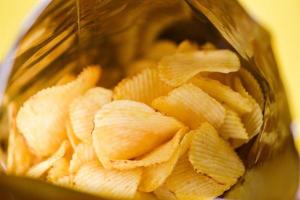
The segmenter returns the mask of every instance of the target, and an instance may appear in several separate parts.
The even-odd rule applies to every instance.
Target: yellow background
[[[296,123],[300,127],[300,45],[300,0],[239,0],[253,16],[267,27],[272,33],[274,50],[279,64],[282,77],[286,86],[291,106],[291,110]],[[15,38],[23,19],[38,2],[38,0],[0,0],[0,60],[4,57]],[[300,148],[300,135],[298,144]],[[297,132],[299,133],[299,128]]]

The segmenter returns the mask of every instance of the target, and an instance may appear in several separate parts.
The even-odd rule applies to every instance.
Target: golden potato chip
[[[247,133],[243,123],[242,123],[241,119],[238,114],[229,108],[226,109],[226,114],[224,122],[219,129],[219,133],[222,138],[226,140],[227,140],[230,138],[237,139],[248,140],[248,133]]]
[[[145,154],[167,141],[174,136],[179,129],[183,127],[183,124],[173,118],[165,116],[157,112],[145,104],[138,102],[126,100],[118,100],[105,105],[97,113],[95,117],[95,127],[92,134],[93,136],[93,145],[97,156],[101,161],[100,154],[105,154],[109,159],[124,160],[136,158]],[[122,105],[127,105],[129,106],[118,109]]]
[[[217,100],[225,103],[231,108],[235,111],[241,114],[246,113],[251,111],[253,107],[252,103],[249,100],[233,90],[229,87],[223,84],[216,80],[211,79],[202,77],[192,78],[191,82],[195,85],[199,87],[204,91]]]
[[[174,193],[179,200],[184,200],[186,199],[191,200],[195,200],[212,199],[220,195],[230,187],[226,186],[217,182],[211,178],[200,173],[195,172],[191,164],[188,160],[187,155],[184,155],[177,163],[174,170],[165,183],[165,187],[169,190]]]
[[[142,156],[129,160],[123,160],[109,159],[109,157],[103,153],[99,152],[97,155],[102,164],[105,168],[112,169],[124,170],[137,168],[138,167],[145,167],[164,162],[168,161],[177,149],[178,148],[183,137],[187,130],[187,128],[181,128],[172,139],[161,145],[156,148],[150,152]]]
[[[154,194],[150,193],[141,192],[137,191],[134,198],[131,200],[158,200]]]
[[[70,146],[69,142],[66,140],[62,142],[61,145],[55,153],[47,159],[33,166],[27,171],[26,175],[33,178],[38,178],[41,176],[49,169],[55,164],[55,162],[62,158],[67,152],[67,151]]]
[[[217,47],[213,44],[209,42],[207,42],[199,47],[204,50],[215,50],[216,48]]]
[[[68,176],[64,176],[52,181],[51,182],[56,185],[63,187],[72,188],[74,187],[73,180],[73,176],[71,175],[66,175]]]
[[[253,138],[253,137],[259,133],[263,124],[263,114],[261,109],[258,103],[254,100],[252,96],[250,96],[244,87],[240,79],[236,77],[235,82],[235,89],[242,95],[250,100],[254,106],[250,113],[247,113],[242,116],[242,121],[248,133],[249,139]]]
[[[68,83],[76,79],[76,76],[73,74],[68,73],[64,75],[62,76],[64,77],[62,77],[57,81],[56,85],[63,85]]]
[[[80,141],[75,135],[71,124],[69,117],[66,121],[65,126],[66,126],[65,130],[66,128],[67,137],[71,145],[73,150],[75,150],[77,145],[81,142]]]
[[[135,76],[130,78],[124,79],[114,88],[114,99],[125,99],[139,101],[144,103],[149,104],[153,101],[152,100],[162,95],[164,95],[168,93],[172,88],[173,87],[171,87],[160,80],[157,69],[155,68],[148,69],[150,68],[144,70]]]
[[[16,125],[16,105],[11,103],[8,107],[8,111],[9,117],[8,115],[9,125],[9,132],[8,147],[7,154],[6,169],[8,174],[24,175],[31,165],[32,165],[35,158],[33,154],[30,151],[23,136],[18,132]]]
[[[139,59],[141,60],[134,61],[134,62],[130,64],[128,68],[126,68],[126,72],[127,76],[131,76],[135,75],[144,70],[148,68],[153,68],[157,66],[157,62],[153,60],[147,59]]]
[[[159,200],[178,200],[173,192],[172,192],[163,185],[163,186],[160,187],[155,190],[154,193]]]
[[[225,117],[225,110],[223,106],[218,102],[200,89],[192,84],[185,84],[171,91],[167,96],[163,96],[156,99],[151,103],[153,107],[161,112],[174,117],[183,122],[189,126],[193,129],[198,127],[203,122],[207,121],[214,125],[215,127],[219,127],[223,122]]]
[[[215,50],[213,51],[201,51],[191,52],[177,53],[170,56],[166,56],[162,58],[158,65],[159,73],[161,79],[170,85],[175,87],[183,84],[200,72],[218,72],[227,73],[237,71],[239,70],[240,66],[239,58],[237,56],[234,52],[227,50]]]
[[[194,130],[194,135],[189,152],[188,156],[191,163],[193,167],[198,173],[202,173],[212,178],[218,182],[230,186],[234,184],[237,180],[245,171],[244,165],[241,161],[238,156],[228,143],[220,137],[214,127],[208,123],[203,123],[198,129]]]
[[[66,137],[65,126],[65,122],[67,118],[69,105],[73,99],[95,85],[98,80],[100,73],[100,67],[87,67],[78,77],[76,80],[64,85],[51,87],[40,91],[25,102],[19,111],[17,117],[17,126],[25,138],[28,145],[33,150],[35,154],[42,157],[51,155],[58,148],[60,144]]]
[[[70,162],[70,167],[69,169],[70,173],[76,173],[80,167],[84,164],[88,162],[97,160],[92,144],[89,144],[82,143],[78,145],[77,146],[75,149]]]
[[[183,41],[179,44],[177,48],[176,53],[191,52],[197,51],[198,50],[198,46],[197,44],[192,42],[188,40],[185,40]]]
[[[172,172],[176,164],[180,154],[179,148],[177,148],[177,149],[172,156],[168,161],[150,166],[145,168],[143,173],[142,175],[141,182],[139,186],[139,190],[145,192],[151,192],[161,186]]]
[[[90,89],[82,96],[74,100],[70,106],[70,111],[69,115],[71,124],[75,135],[83,142],[91,144],[92,142],[92,136],[91,134],[94,127],[94,122],[93,124],[94,117],[97,111],[104,105],[108,103],[112,100],[112,91],[110,90],[99,87],[95,87]]]
[[[7,164],[7,159],[6,152],[5,154],[3,150],[0,146],[0,173],[5,172],[7,172],[7,167],[6,162]]]
[[[151,59],[157,61],[164,57],[165,56],[174,54],[176,51],[177,46],[176,45],[173,41],[167,40],[160,40],[156,42],[149,48],[149,49],[145,55],[146,58]]]
[[[241,68],[239,72],[240,75],[244,82],[243,82],[245,87],[249,93],[256,101],[260,106],[260,108],[263,108],[264,102],[264,95],[260,86],[260,85],[255,77],[248,71],[244,68]]]
[[[121,199],[134,198],[137,190],[138,185],[140,181],[142,170],[138,169],[126,171],[111,170],[105,169],[97,162],[91,162],[87,163],[81,167],[75,176],[74,179],[75,188],[81,191],[86,192],[106,198],[113,199]]]
[[[57,180],[62,177],[70,175],[69,174],[69,161],[66,157],[62,157],[53,164],[53,165],[49,170],[47,176],[47,180],[51,182],[55,182]]]

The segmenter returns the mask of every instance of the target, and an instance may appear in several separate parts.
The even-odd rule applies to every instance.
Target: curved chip
[[[183,122],[189,126],[193,129],[198,127],[202,122],[208,121],[216,127],[220,127],[224,120],[225,116],[225,110],[223,106],[218,102],[200,89],[192,84],[185,84],[171,91],[167,96],[163,96],[156,99],[152,102],[152,106],[161,112],[174,117]]]
[[[155,190],[154,193],[159,200],[178,200],[173,192],[172,192],[163,185],[163,186],[160,187]]]
[[[141,60],[134,61],[134,62],[130,64],[128,68],[126,68],[126,72],[127,76],[131,76],[135,75],[148,68],[153,68],[157,66],[157,62],[153,60],[149,59],[139,59]]]
[[[164,57],[165,56],[174,54],[176,51],[177,46],[176,45],[173,41],[167,40],[160,40],[156,42],[155,42],[149,49],[145,55],[146,58],[151,59],[157,61]]]
[[[191,163],[193,167],[198,173],[202,173],[212,178],[218,182],[230,186],[234,184],[237,180],[245,171],[244,165],[243,164],[236,153],[228,143],[220,137],[214,127],[207,123],[203,123],[198,129],[194,130],[194,135],[189,152],[188,156]]]
[[[67,137],[71,145],[73,150],[75,150],[77,145],[81,142],[80,141],[76,136],[74,133],[69,117],[66,121],[65,126],[67,127],[65,127],[67,135]]]
[[[192,83],[200,88],[218,101],[226,103],[232,109],[240,114],[243,114],[249,112],[253,109],[253,105],[249,100],[233,90],[230,87],[223,84],[216,80],[211,79],[202,77],[196,77],[191,80]]]
[[[262,91],[262,89],[256,78],[248,71],[244,68],[242,68],[239,70],[239,74],[240,74],[243,81],[245,87],[249,93],[255,100],[260,106],[260,108],[263,108],[264,102],[264,95]]]
[[[170,85],[175,87],[183,84],[200,72],[218,72],[227,73],[231,72],[238,71],[240,67],[240,63],[239,59],[235,53],[231,51],[227,50],[216,50],[212,51],[201,51],[191,52],[177,53],[170,56],[166,56],[162,58],[158,65],[159,73],[161,79]]]
[[[73,180],[73,176],[71,175],[66,175],[68,176],[64,176],[52,181],[52,183],[62,187],[72,188],[73,190],[74,185]]]
[[[49,169],[47,176],[47,180],[51,182],[54,182],[58,180],[58,179],[69,175],[69,159],[65,158],[67,157],[62,157],[54,163],[51,169]]]
[[[57,81],[56,85],[63,85],[68,83],[76,79],[76,76],[73,74],[68,73],[64,75],[62,76],[64,77],[62,77]]]
[[[153,101],[152,100],[162,95],[164,95],[168,93],[172,88],[161,80],[160,80],[157,69],[155,68],[148,69],[150,68],[144,70],[135,76],[130,78],[125,79],[118,84],[114,89],[114,99],[124,99],[133,100],[149,104]]]
[[[96,84],[100,75],[100,67],[87,67],[78,77],[77,79],[64,85],[51,87],[40,91],[28,99],[22,106],[17,115],[17,126],[25,138],[28,145],[33,150],[35,154],[42,157],[51,155],[58,148],[60,144],[66,137],[65,126],[65,122],[67,118],[69,105],[76,96],[80,95]]]
[[[237,77],[234,81],[235,89],[242,95],[250,100],[254,106],[250,113],[246,113],[246,114],[242,116],[242,121],[249,135],[249,139],[253,138],[253,137],[259,133],[262,127],[263,123],[263,114],[261,109],[258,103],[254,100],[252,96],[249,95],[249,94],[244,87],[240,79],[238,78]]]
[[[6,168],[8,174],[10,174],[23,175],[29,168],[33,163],[35,157],[30,151],[23,136],[18,132],[16,125],[16,105],[11,103],[8,107],[8,115],[9,131],[8,148],[7,153]]]
[[[179,44],[177,48],[176,53],[191,52],[197,51],[198,49],[199,48],[197,44],[192,42],[188,40],[185,40],[183,41]]]
[[[86,144],[82,143],[78,145],[77,146],[75,149],[70,162],[70,169],[69,167],[70,173],[76,173],[81,166],[88,162],[97,160],[93,147],[91,144]]]
[[[179,129],[183,127],[183,124],[173,118],[165,116],[157,112],[145,104],[137,102],[125,100],[120,100],[104,105],[97,113],[95,117],[95,127],[93,133],[93,145],[97,156],[101,160],[99,155],[104,154],[110,159],[123,160],[136,158],[145,154],[167,141],[174,136]],[[118,104],[122,105],[127,104],[128,106],[121,109],[114,109],[119,107]]]
[[[49,169],[55,164],[55,162],[62,158],[67,152],[70,146],[69,142],[65,140],[65,141],[62,142],[61,145],[55,153],[47,159],[33,166],[27,171],[26,175],[33,178],[38,178],[40,177]]]
[[[86,192],[106,198],[111,199],[127,199],[134,198],[137,190],[138,185],[140,181],[142,170],[140,169],[125,171],[109,170],[102,168],[100,164],[96,162],[90,162],[81,167],[75,176],[74,179],[75,188],[81,191]]]
[[[195,200],[212,199],[220,195],[230,187],[226,186],[217,182],[211,178],[200,173],[195,172],[193,168],[186,155],[184,155],[177,163],[173,172],[166,181],[165,186],[168,190],[174,193],[178,199],[191,199]]]
[[[137,191],[135,197],[131,200],[158,200],[155,195],[151,194],[153,193],[149,193],[141,192]]]
[[[97,111],[104,105],[112,101],[112,91],[110,90],[99,87],[95,87],[88,90],[83,96],[79,97],[72,102],[69,113],[70,119],[74,133],[81,141],[91,144],[92,142],[92,131],[94,127],[94,122],[93,124],[94,117]]]
[[[242,123],[241,119],[237,113],[232,110],[228,108],[226,110],[226,114],[224,122],[219,129],[219,133],[222,138],[226,140],[230,139],[228,138],[235,139],[241,139],[247,141],[248,139],[248,133],[247,133],[243,123]]]

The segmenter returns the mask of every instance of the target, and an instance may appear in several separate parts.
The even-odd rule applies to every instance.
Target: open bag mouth
[[[71,72],[79,73],[84,66],[100,64],[103,68],[100,86],[111,88],[125,76],[124,67],[136,59],[144,55],[154,41],[161,39],[171,40],[178,44],[186,39],[202,44],[209,42],[220,49],[229,49],[237,53],[241,62],[241,66],[249,71],[258,82],[263,92],[264,100],[262,105],[263,115],[263,124],[259,134],[237,150],[246,168],[246,174],[221,198],[236,199],[294,199],[298,186],[298,157],[294,146],[290,128],[291,118],[285,92],[272,51],[269,35],[261,26],[250,17],[237,1],[189,0],[144,1],[134,0],[119,1],[107,0],[102,1],[90,0],[58,0],[54,1],[43,1],[26,23],[18,39],[0,68],[0,139],[2,147],[7,147],[8,134],[7,109],[10,102],[23,103],[27,98],[43,88],[51,86],[64,75]],[[8,175],[2,173],[0,177],[0,195],[8,199],[74,199],[102,199],[97,197],[27,178]]]

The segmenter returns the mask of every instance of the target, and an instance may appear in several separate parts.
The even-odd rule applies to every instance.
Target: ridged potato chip
[[[179,129],[183,127],[183,124],[173,118],[165,116],[157,112],[145,104],[138,102],[126,100],[118,100],[103,106],[97,113],[95,117],[95,127],[92,134],[93,136],[93,143],[96,154],[101,162],[101,158],[97,155],[104,154],[110,159],[123,160],[132,159],[144,155],[173,137]],[[129,106],[118,109],[121,105],[129,105]]]
[[[240,67],[240,63],[239,59],[235,53],[229,50],[215,50],[213,51],[201,51],[191,52],[177,53],[170,56],[166,56],[162,58],[158,65],[159,73],[161,79],[170,85],[175,87],[183,84],[200,72],[218,72],[227,73],[231,72],[238,71]]]
[[[35,159],[35,157],[30,151],[23,136],[18,132],[16,125],[16,105],[13,103],[8,106],[9,135],[8,142],[7,158],[6,163],[7,173],[10,174],[23,175],[29,168],[33,163]]]
[[[203,77],[197,77],[192,79],[190,82],[199,87],[204,91],[217,100],[225,103],[231,108],[237,112],[241,114],[243,114],[249,112],[253,109],[253,106],[251,102],[246,98],[241,95],[237,92],[232,89],[228,86],[224,85],[221,83],[219,81]]]
[[[17,115],[17,124],[18,128],[25,138],[27,143],[37,156],[48,156],[55,152],[61,143],[66,137],[65,126],[65,122],[67,118],[69,105],[76,96],[80,95],[96,84],[100,75],[100,67],[87,67],[78,77],[77,79],[67,84],[59,86],[56,86],[42,90],[27,100],[20,109]]]
[[[172,192],[163,185],[163,186],[160,187],[155,190],[154,193],[159,200],[178,200],[173,192]]]
[[[56,84],[57,85],[63,85],[68,83],[76,79],[76,76],[73,74],[68,73],[68,74],[63,75],[63,77],[58,80]]]
[[[158,200],[154,194],[150,193],[141,192],[137,191],[135,197],[131,200]]]
[[[153,101],[152,100],[162,95],[164,95],[168,93],[172,88],[172,87],[163,82],[159,77],[158,72],[156,68],[149,68],[144,70],[135,76],[125,79],[122,80],[114,89],[114,99],[125,99],[139,101],[144,103],[149,104]]]
[[[65,158],[67,157],[62,157],[53,164],[53,165],[49,170],[47,176],[47,180],[51,182],[54,182],[60,178],[64,177],[69,175],[69,159]]]
[[[93,146],[90,144],[80,143],[82,144],[77,145],[77,146],[75,149],[70,162],[70,167],[69,169],[70,173],[76,173],[81,166],[88,162],[97,160],[94,150]]]
[[[262,89],[256,78],[248,71],[244,68],[241,68],[239,72],[239,73],[244,81],[244,83],[243,81],[245,87],[249,93],[256,101],[260,106],[260,108],[263,108],[264,102],[264,95],[262,91]]]
[[[178,46],[176,50],[176,53],[191,52],[197,51],[199,47],[198,46],[197,44],[192,42],[188,40],[185,40],[181,42]]]
[[[40,177],[49,169],[55,164],[55,162],[62,158],[67,152],[70,147],[70,145],[68,141],[66,140],[62,142],[61,145],[55,153],[47,159],[33,166],[27,171],[26,175],[33,178],[38,178]]]
[[[126,70],[126,74],[127,76],[131,76],[135,75],[144,70],[148,68],[153,68],[157,66],[157,62],[153,60],[149,59],[141,59],[139,60],[138,60],[129,65],[128,69],[127,67]]]
[[[68,176],[64,176],[52,181],[53,184],[63,187],[72,188],[73,190],[74,185],[73,180],[73,176],[71,175],[66,175]]]
[[[113,169],[124,170],[133,169],[139,167],[145,167],[164,162],[168,161],[177,149],[178,148],[183,137],[187,130],[187,128],[181,128],[172,139],[154,149],[154,150],[140,157],[134,158],[136,159],[124,160],[119,160],[109,159],[109,157],[103,153],[99,151],[97,155],[99,160],[100,160],[104,167],[108,169]]]
[[[145,56],[146,58],[151,59],[157,61],[164,57],[165,56],[174,54],[176,51],[177,46],[176,45],[173,41],[167,40],[161,40],[156,42],[151,46],[153,47],[150,47]]]
[[[74,133],[74,131],[71,124],[70,119],[68,118],[65,123],[65,127],[67,135],[67,139],[68,139],[71,145],[73,150],[75,150],[77,145],[81,142],[80,141],[76,136]]]
[[[69,117],[70,115],[70,120],[75,136],[84,142],[91,144],[92,142],[92,131],[94,127],[94,122],[93,124],[94,117],[97,111],[104,105],[112,101],[112,91],[110,90],[99,87],[95,87],[90,89],[82,96],[74,100],[70,106]]]
[[[195,171],[194,170],[186,155],[184,155],[177,163],[173,172],[169,177],[165,183],[165,187],[175,194],[176,197],[180,200],[197,200],[212,199],[220,195],[230,187],[226,186],[217,182],[211,178]]]
[[[99,163],[95,162],[87,163],[81,167],[75,176],[74,179],[75,188],[81,191],[86,192],[106,198],[113,199],[127,199],[134,198],[136,193],[139,182],[140,182],[142,170],[138,169],[128,171],[124,171],[112,170],[104,169]]]
[[[242,95],[250,100],[254,106],[250,113],[248,113],[242,116],[242,121],[248,133],[250,139],[252,138],[259,133],[263,124],[263,114],[261,109],[258,103],[254,100],[252,96],[249,95],[249,94],[244,87],[240,79],[238,78],[237,77],[234,81],[235,87],[236,90]]]
[[[188,155],[191,163],[193,167],[198,173],[202,173],[212,178],[218,182],[230,186],[234,184],[240,176],[242,176],[245,171],[244,165],[243,164],[238,156],[229,144],[229,143],[222,139],[218,134],[214,127],[208,123],[203,123],[198,129],[194,130],[194,135]]]
[[[237,113],[232,110],[228,108],[226,110],[226,114],[224,122],[219,129],[219,133],[222,138],[226,140],[230,139],[229,138],[246,140],[247,142],[248,138],[248,133],[247,133],[243,123],[242,122],[240,117]]]
[[[174,117],[183,122],[189,126],[193,129],[198,127],[202,123],[206,121],[210,122],[212,124],[217,128],[223,123],[225,116],[225,110],[223,106],[218,102],[200,89],[192,84],[185,84],[171,91],[167,96],[163,96],[156,99],[151,103],[153,107],[161,112]]]

